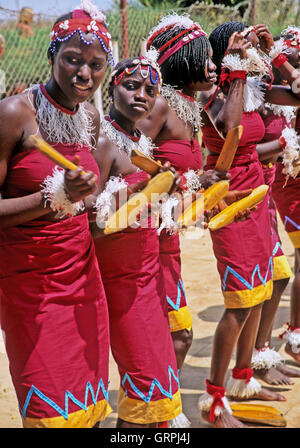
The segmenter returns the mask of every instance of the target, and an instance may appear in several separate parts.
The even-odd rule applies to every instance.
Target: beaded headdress
[[[294,48],[300,51],[300,27],[290,26],[288,28],[284,30],[281,34],[283,41],[283,42],[285,49],[288,48]],[[291,38],[285,37],[289,35],[293,36]]]
[[[157,53],[152,50],[147,52],[145,56],[141,56],[138,58],[134,58],[127,67],[121,71],[117,70],[113,71],[111,75],[111,81],[117,86],[121,81],[125,74],[129,76],[139,70],[142,77],[146,80],[150,75],[150,80],[153,85],[158,85],[159,91],[162,84],[162,78],[159,66],[156,61]]]
[[[149,50],[154,39],[160,34],[170,29],[178,27],[178,34],[171,39],[158,49],[160,55],[157,61],[159,65],[162,65],[165,60],[166,60],[175,53],[181,48],[195,39],[207,35],[198,23],[194,22],[186,15],[180,16],[176,14],[172,14],[163,18],[159,24],[150,32],[147,43],[147,49]],[[178,40],[174,46],[172,46],[173,42]],[[166,50],[162,56],[161,53]]]
[[[55,24],[50,34],[51,39],[50,50],[53,54],[56,51],[56,42],[64,42],[70,39],[75,33],[79,34],[81,40],[87,45],[91,45],[95,39],[98,39],[103,49],[107,55],[107,58],[110,65],[114,66],[114,62],[112,52],[111,36],[105,25],[105,16],[102,11],[101,11],[88,0],[82,0],[81,5],[74,10],[71,18]],[[83,33],[89,33],[93,34],[93,38],[90,40],[86,40],[83,35]]]

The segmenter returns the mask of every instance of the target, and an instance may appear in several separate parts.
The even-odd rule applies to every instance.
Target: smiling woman
[[[2,319],[1,324],[4,332],[11,373],[25,427],[92,427],[112,412],[108,402],[108,375],[109,341],[107,304],[88,223],[88,217],[83,200],[96,189],[100,171],[91,153],[98,139],[100,122],[97,110],[85,100],[97,89],[103,78],[107,59],[111,62],[110,36],[104,23],[105,16],[88,1],[83,1],[80,7],[54,24],[48,55],[52,66],[51,77],[45,85],[35,86],[21,94],[3,100],[0,104],[0,222],[0,279]],[[61,154],[82,164],[77,170],[63,172],[30,144],[28,137],[36,133],[55,147]]]

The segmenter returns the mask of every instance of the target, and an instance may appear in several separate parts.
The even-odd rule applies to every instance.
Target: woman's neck
[[[109,113],[109,117],[113,120],[125,131],[130,135],[134,136],[136,132],[136,123],[131,120],[130,120],[123,115],[113,106],[110,109]]]
[[[63,92],[53,78],[52,78],[45,84],[45,88],[47,92],[51,97],[54,101],[63,107],[73,112],[78,108],[78,104],[73,101],[70,101]]]

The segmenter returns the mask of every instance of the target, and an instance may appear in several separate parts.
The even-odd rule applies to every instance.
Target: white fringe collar
[[[150,138],[146,137],[142,132],[138,141],[133,141],[130,137],[120,130],[116,129],[111,122],[104,117],[101,122],[101,131],[106,135],[108,139],[116,145],[118,149],[127,153],[130,158],[132,150],[136,149],[143,153],[143,154],[147,156],[152,157],[155,146]]]
[[[193,101],[186,98],[179,92],[173,87],[169,85],[163,85],[161,91],[161,95],[165,98],[169,105],[171,109],[175,111],[176,115],[186,123],[190,123],[192,125],[195,132],[198,132],[201,126],[201,117],[202,107],[198,100]]]
[[[39,86],[38,89],[36,99],[36,118],[39,128],[43,129],[47,136],[47,140],[52,143],[57,143],[78,144],[83,146],[87,146],[94,150],[96,144],[94,134],[95,127],[93,125],[93,120],[90,114],[83,104],[79,103],[78,111],[73,115],[71,115],[64,113],[53,105],[48,100],[43,94]],[[32,86],[29,90],[33,90],[37,86]]]

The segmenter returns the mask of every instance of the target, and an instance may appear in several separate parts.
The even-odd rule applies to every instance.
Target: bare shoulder
[[[91,103],[87,101],[84,104],[84,106],[88,111],[94,120],[96,120],[100,121],[100,114],[98,109]]]
[[[1,120],[14,120],[12,121],[18,120],[23,117],[24,112],[28,114],[33,113],[33,109],[30,105],[29,101],[25,97],[22,93],[18,95],[15,95],[4,99],[0,101],[0,108]]]

